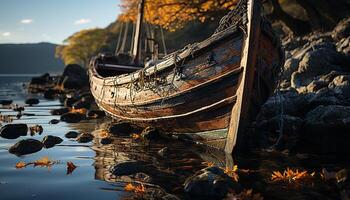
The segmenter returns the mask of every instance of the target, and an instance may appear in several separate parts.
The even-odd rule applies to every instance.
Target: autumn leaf
[[[36,125],[31,127],[30,128],[30,132],[31,136],[34,136],[37,132],[40,136],[41,134],[43,131],[43,130],[42,126],[38,125]]]
[[[305,180],[310,178],[314,176],[314,173],[310,174],[306,171],[293,170],[289,168],[288,168],[282,173],[279,171],[273,171],[272,175],[271,176],[271,181],[276,182],[287,182],[291,183],[293,182]]]
[[[230,170],[227,166],[224,170],[224,173],[228,175],[229,176],[234,179],[234,181],[238,182],[239,178],[239,176],[237,172],[238,171],[238,167],[237,165],[233,165],[235,166],[231,169]]]
[[[137,140],[141,138],[140,134],[133,134],[131,135],[132,139]]]
[[[22,162],[18,162],[16,165],[16,168],[19,169],[23,168],[27,166],[25,162],[21,161]]]
[[[100,131],[99,134],[100,138],[106,138],[110,135],[109,134],[106,130],[102,130],[104,131]]]
[[[87,109],[83,108],[77,109],[72,108],[70,112],[71,113],[77,113],[84,114],[84,116],[87,112]]]
[[[145,188],[143,184],[142,184],[135,186],[131,183],[128,183],[124,188],[125,191],[137,193],[143,193],[145,192]]]
[[[47,156],[43,157],[41,159],[37,160],[34,162],[33,163],[35,168],[36,166],[43,167],[51,167],[54,163],[54,162],[50,160]]]
[[[73,173],[73,172],[77,167],[78,166],[74,165],[74,163],[69,161],[68,163],[67,161],[67,175],[69,175]]]

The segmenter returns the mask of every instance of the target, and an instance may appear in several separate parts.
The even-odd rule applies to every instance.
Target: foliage
[[[33,165],[35,167],[45,167],[49,168],[53,165],[57,163],[57,161],[53,161],[49,159],[50,158],[46,156],[44,157],[43,157],[33,162],[26,163],[22,161],[17,163],[15,166],[18,170],[19,169],[24,168],[30,165]]]
[[[154,0],[148,1],[145,5],[145,17],[146,22],[156,25],[159,25],[169,30],[173,31],[177,29],[182,28],[184,24],[190,21],[198,19],[202,22],[214,16],[220,15],[228,10],[232,10],[236,5],[238,1],[236,0]],[[135,21],[136,19],[138,8],[138,0],[122,0],[121,5],[123,13],[120,17],[121,20],[126,21]]]
[[[73,173],[73,172],[77,167],[78,166],[74,165],[74,163],[69,161],[68,163],[67,161],[67,175],[69,175]]]
[[[59,57],[63,59],[66,65],[69,64],[80,64],[84,66],[88,63],[90,58],[98,53],[103,49],[108,47],[108,37],[110,33],[105,29],[101,29],[95,28],[97,29],[91,29],[83,30],[74,34],[65,40],[65,44],[61,45],[56,48],[56,57]]]
[[[273,171],[272,175],[271,176],[271,180],[274,182],[286,182],[290,183],[304,180],[314,176],[316,174],[314,173],[309,174],[307,171],[299,171],[298,169],[296,170],[295,171],[289,168],[288,168],[282,173],[279,171]]]
[[[133,185],[132,183],[128,183],[124,188],[126,192],[127,191],[137,193],[143,193],[145,192],[145,188],[143,184],[137,185]]]

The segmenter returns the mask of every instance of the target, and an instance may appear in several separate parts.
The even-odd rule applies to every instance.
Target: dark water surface
[[[100,145],[102,127],[111,119],[97,120],[86,120],[79,123],[69,124],[62,122],[55,124],[49,124],[50,120],[60,118],[50,114],[50,110],[63,107],[58,100],[46,100],[39,96],[27,93],[22,84],[29,80],[30,76],[10,77],[0,76],[0,99],[13,99],[15,104],[24,105],[25,98],[34,97],[40,98],[40,104],[30,107],[26,105],[24,113],[34,114],[34,116],[23,116],[12,123],[25,123],[29,126],[40,125],[44,128],[43,134],[39,135],[22,137],[12,140],[0,138],[0,199],[51,199],[55,200],[78,199],[120,199],[141,198],[139,194],[125,191],[124,188],[127,183],[143,182],[147,190],[145,198],[159,195],[174,194],[183,199],[194,199],[183,192],[183,184],[185,180],[199,170],[205,168],[209,162],[221,167],[227,167],[232,168],[237,162],[240,169],[250,169],[248,173],[240,174],[239,182],[242,188],[248,189],[253,188],[255,192],[259,192],[266,199],[339,199],[339,190],[335,184],[322,181],[318,176],[311,181],[294,185],[275,183],[271,182],[271,175],[274,170],[282,170],[288,168],[303,169],[319,174],[323,168],[338,170],[350,166],[349,158],[330,156],[321,157],[307,154],[290,155],[281,153],[261,153],[250,156],[244,156],[236,157],[234,162],[232,156],[226,155],[222,152],[169,139],[156,142],[139,141],[129,137],[113,137],[113,143],[108,145]],[[50,149],[43,148],[40,152],[19,157],[9,153],[8,149],[18,141],[27,138],[33,138],[41,141],[46,135],[53,135],[61,137],[64,141],[60,144]],[[110,173],[110,168],[124,160],[139,160],[147,162],[149,167],[143,169],[144,177],[130,176],[124,176],[116,177]],[[92,142],[83,144],[64,137],[65,133],[71,130],[92,133],[95,137]],[[57,163],[48,168],[28,166],[21,169],[16,169],[16,163],[22,161],[26,163],[32,162],[46,156]],[[67,162],[72,162],[78,166],[71,174],[67,175]],[[0,108],[1,115],[15,115],[18,113],[6,108]],[[164,147],[168,147],[168,155],[165,159],[156,153]]]

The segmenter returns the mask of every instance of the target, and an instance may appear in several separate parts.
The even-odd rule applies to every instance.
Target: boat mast
[[[139,65],[140,60],[139,60],[141,48],[140,49],[141,39],[142,23],[144,14],[144,10],[145,0],[140,0],[138,6],[138,14],[137,18],[136,27],[134,38],[133,46],[132,48],[133,64],[137,65],[138,63]]]

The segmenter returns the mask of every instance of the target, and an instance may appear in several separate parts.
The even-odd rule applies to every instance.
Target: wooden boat
[[[281,50],[280,43],[266,19],[261,16],[261,0],[241,0],[235,9],[222,18],[218,27],[214,34],[204,41],[186,46],[184,49],[179,50],[144,68],[141,63],[136,61],[139,56],[139,34],[136,34],[132,56],[134,60],[130,62],[123,62],[115,56],[100,55],[91,60],[89,70],[91,91],[99,107],[114,118],[143,127],[155,127],[164,132],[174,134],[185,134],[188,138],[200,143],[219,148],[231,153],[235,145],[241,143],[244,137],[244,131],[260,109],[259,108],[273,91],[279,69],[284,61],[284,55]],[[141,27],[142,11],[138,19],[137,33]]]

